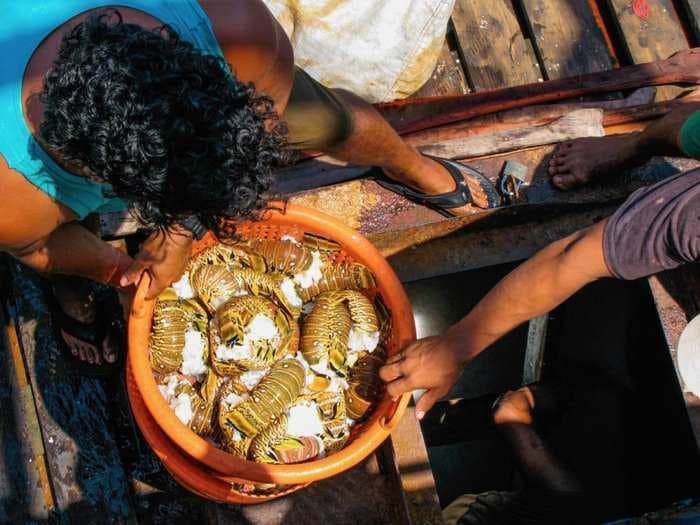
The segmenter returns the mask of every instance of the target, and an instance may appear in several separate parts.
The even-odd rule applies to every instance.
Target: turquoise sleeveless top
[[[183,40],[189,41],[201,52],[223,57],[208,17],[196,0],[32,0],[28,2],[17,1],[4,3],[0,20],[0,55],[2,59],[0,66],[0,153],[5,159],[9,167],[17,171],[33,184],[53,199],[73,210],[81,219],[91,212],[103,212],[124,209],[126,203],[114,197],[108,184],[98,183],[70,174],[55,163],[36,142],[29,131],[22,111],[21,88],[25,68],[35,50],[48,35],[72,17],[89,10],[101,7],[124,7],[138,9],[171,26]]]

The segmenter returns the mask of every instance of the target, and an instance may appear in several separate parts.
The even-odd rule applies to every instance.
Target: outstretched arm
[[[392,357],[380,371],[381,378],[388,382],[388,391],[393,397],[418,388],[428,389],[416,406],[419,419],[439,399],[447,394],[458,378],[464,366],[494,342],[524,322],[553,309],[588,283],[610,275],[603,256],[603,232],[607,221],[602,221],[588,229],[577,232],[551,244],[511,272],[488,293],[467,316],[448,330],[444,335],[426,338],[415,342],[398,355]]]

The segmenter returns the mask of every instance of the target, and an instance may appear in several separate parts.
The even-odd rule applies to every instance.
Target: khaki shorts
[[[295,149],[325,150],[344,141],[352,131],[353,125],[351,112],[345,105],[333,92],[316,81],[300,68],[295,67],[294,80],[288,104],[281,120],[286,122],[288,129],[288,140],[291,147]]]

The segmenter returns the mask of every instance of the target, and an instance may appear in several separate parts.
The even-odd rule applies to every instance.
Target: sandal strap
[[[471,202],[471,193],[461,172],[454,164],[443,159],[431,156],[432,159],[444,166],[455,182],[455,189],[449,192],[431,195],[411,188],[401,183],[385,179],[378,179],[376,182],[382,186],[411,200],[424,204],[440,208],[454,208],[466,205]]]

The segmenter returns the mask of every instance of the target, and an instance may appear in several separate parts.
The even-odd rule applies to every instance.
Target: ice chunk
[[[350,330],[348,341],[348,349],[349,353],[365,351],[371,352],[375,350],[378,345],[380,335],[379,331],[371,332],[372,333],[357,329],[353,326]]]
[[[219,345],[216,350],[215,354],[217,359],[220,361],[227,361],[247,359],[251,359],[253,357],[253,353],[248,343],[245,340],[243,345],[234,345],[230,348],[224,345]]]
[[[287,433],[296,437],[310,436],[322,434],[324,430],[317,406],[315,402],[301,402],[291,407],[289,411]]]
[[[308,288],[320,281],[323,275],[321,271],[323,264],[320,254],[316,249],[312,253],[312,262],[308,269],[305,270],[294,275],[294,281],[303,288]]]
[[[222,401],[229,409],[236,406],[248,398],[248,394],[244,394],[240,395],[234,392],[232,392],[223,398],[222,397]]]
[[[207,365],[204,358],[205,341],[203,334],[196,330],[189,330],[185,332],[185,344],[183,352],[183,360],[181,368],[182,373],[188,375],[200,376],[207,372]]]
[[[247,326],[245,330],[246,338],[251,341],[255,341],[265,339],[274,339],[279,337],[279,333],[273,320],[262,314],[257,314]]]
[[[182,423],[188,426],[193,417],[191,399],[188,394],[183,392],[179,394],[171,400],[170,407],[174,410],[175,414]]]
[[[268,372],[267,368],[262,370],[251,370],[243,373],[240,377],[240,381],[248,390],[252,390],[266,374]]]
[[[167,377],[167,381],[163,384],[159,384],[158,388],[161,394],[168,403],[175,395],[175,391],[177,386],[183,381],[176,374],[172,374]]]
[[[303,300],[299,296],[296,290],[295,284],[293,280],[289,278],[285,278],[282,282],[280,287],[282,292],[289,303],[294,307],[301,307],[303,304]]]

